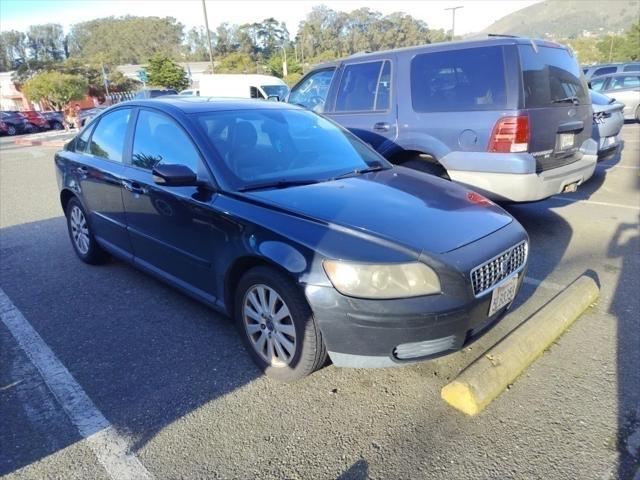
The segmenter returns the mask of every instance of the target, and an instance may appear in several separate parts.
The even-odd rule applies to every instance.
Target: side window
[[[264,99],[264,97],[257,87],[253,86],[251,86],[250,89],[250,98],[263,99]]]
[[[137,167],[150,170],[158,163],[171,164],[180,164],[188,166],[194,172],[198,172],[199,155],[191,140],[175,122],[165,115],[145,110],[141,110],[138,116],[133,143],[132,164]]]
[[[594,79],[590,81],[591,89],[597,92],[602,91],[604,87],[605,81],[606,83],[606,77],[604,77],[600,78]]]
[[[346,65],[340,81],[335,111],[373,111],[376,107],[376,99],[381,75],[382,61],[371,62]],[[387,74],[387,81],[390,75]]]
[[[383,111],[388,110],[390,106],[391,84],[391,64],[389,61],[385,61],[378,81],[375,105],[375,111]]]
[[[625,89],[632,88],[640,86],[640,77],[636,76],[621,76],[619,77],[614,77],[610,89],[615,90]]]
[[[617,67],[613,66],[614,67],[606,67],[600,68],[594,71],[593,76],[597,76],[604,75],[612,73],[614,73],[617,71]]]
[[[300,105],[320,113],[324,110],[324,105],[335,70],[334,68],[321,70],[311,74],[298,84],[292,88],[288,101],[293,104]]]
[[[82,153],[86,151],[91,133],[94,127],[90,126],[84,130],[80,136],[76,138],[74,149],[75,152]]]
[[[421,54],[414,57],[411,63],[410,79],[411,83],[411,96],[413,109],[418,112],[482,110],[502,108],[506,105],[506,94],[504,60],[502,47],[480,47]]]
[[[99,157],[111,160],[117,162],[122,162],[122,158],[125,140],[131,109],[120,109],[103,116],[94,130],[89,149],[90,153]]]
[[[636,72],[640,71],[640,64],[630,64],[625,66],[624,65],[623,71],[626,72]]]

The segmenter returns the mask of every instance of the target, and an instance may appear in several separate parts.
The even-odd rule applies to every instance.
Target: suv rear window
[[[576,59],[564,48],[538,46],[537,54],[531,45],[518,45],[523,75],[524,99],[525,108],[536,108],[554,106],[566,106],[571,104],[570,99],[574,96],[582,105],[590,103],[587,93],[587,86]]]
[[[418,112],[481,110],[491,110],[504,107],[506,103],[505,73],[502,47],[480,47],[416,55],[411,62],[411,93],[413,109]]]

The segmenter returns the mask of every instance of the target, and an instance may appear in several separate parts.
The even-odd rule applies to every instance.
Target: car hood
[[[511,223],[513,219],[507,212],[480,195],[456,184],[419,172],[401,167],[337,180],[302,186],[251,192],[247,195],[279,208],[321,221],[347,228],[358,234],[366,233],[416,251],[430,253],[446,253],[483,237]]]

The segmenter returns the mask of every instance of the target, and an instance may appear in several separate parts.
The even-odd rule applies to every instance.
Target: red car
[[[26,118],[28,122],[36,127],[40,130],[46,130],[50,129],[50,125],[48,121],[40,112],[34,111],[21,111],[20,113]]]

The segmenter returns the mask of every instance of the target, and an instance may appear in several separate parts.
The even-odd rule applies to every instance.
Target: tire
[[[309,375],[323,366],[327,359],[327,352],[320,332],[307,301],[297,285],[287,276],[274,268],[261,266],[249,270],[241,279],[236,290],[234,308],[234,317],[246,349],[256,364],[267,376],[285,382],[295,381]],[[260,315],[261,305],[267,307],[263,310],[266,315]],[[247,311],[252,311],[252,315],[247,315]],[[275,293],[275,301],[271,302]]]
[[[7,133],[10,136],[15,136],[17,132],[16,127],[13,125],[8,124]]]
[[[32,134],[30,133],[35,133],[39,131],[38,127],[30,123],[28,123],[25,127],[25,133]]]
[[[420,156],[415,157],[411,158],[400,164],[402,166],[426,173],[448,180],[451,180],[446,170],[443,166],[436,162],[429,161],[429,160]]]
[[[636,122],[640,123],[640,104],[636,109],[635,116]]]
[[[64,127],[62,123],[55,121],[57,122],[53,122],[51,128],[53,130],[60,130],[64,129]]]
[[[86,212],[76,197],[69,200],[66,210],[66,214],[68,230],[71,242],[75,252],[82,261],[89,264],[100,264],[105,262],[109,255],[99,246],[94,237],[91,228]]]

